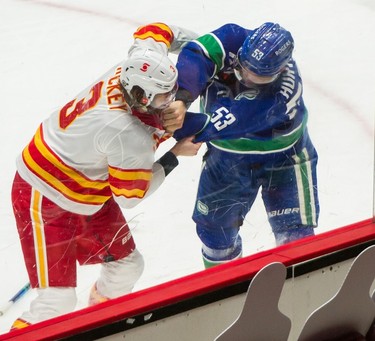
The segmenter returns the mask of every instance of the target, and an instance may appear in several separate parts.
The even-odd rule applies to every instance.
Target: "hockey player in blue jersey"
[[[187,112],[183,128],[174,133],[176,140],[195,133],[195,142],[207,142],[208,149],[203,159],[203,164],[193,216],[198,235],[202,242],[202,253],[206,268],[240,257],[242,253],[242,244],[239,230],[260,189],[262,197],[277,246],[307,236],[314,235],[314,229],[317,225],[319,210],[316,169],[318,157],[307,130],[307,112],[302,96],[302,80],[296,64],[292,57],[294,42],[291,33],[276,23],[267,22],[253,31],[234,24],[227,24],[187,44],[179,56],[177,66],[179,73],[179,89],[177,99],[184,101],[187,106],[201,95],[201,115]]]

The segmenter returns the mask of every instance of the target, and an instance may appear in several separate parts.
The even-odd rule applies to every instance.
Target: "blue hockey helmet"
[[[238,52],[238,60],[241,66],[251,71],[260,76],[273,76],[279,73],[284,66],[288,63],[292,56],[294,45],[294,41],[291,33],[276,23],[267,22],[262,25],[251,35],[247,37]]]

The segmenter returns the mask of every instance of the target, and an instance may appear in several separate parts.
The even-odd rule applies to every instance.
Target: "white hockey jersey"
[[[154,163],[154,153],[159,144],[171,136],[163,130],[159,116],[139,113],[131,109],[126,102],[121,90],[119,79],[121,71],[121,63],[119,63],[62,108],[56,111],[41,124],[33,138],[17,159],[17,169],[21,177],[53,202],[65,209],[80,214],[90,215],[98,211],[111,196],[124,208],[133,207],[147,195],[151,193],[164,181],[164,170],[158,163]],[[134,35],[137,48],[143,44],[160,44],[161,48],[168,51],[173,40],[173,34],[169,27],[163,24],[158,23],[140,27]]]

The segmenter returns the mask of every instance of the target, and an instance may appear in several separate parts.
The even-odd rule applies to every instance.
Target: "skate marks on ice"
[[[291,323],[290,319],[279,311],[278,306],[279,300],[286,276],[286,269],[283,264],[274,262],[261,269],[256,275],[251,282],[248,289],[243,309],[236,321],[214,340],[217,341],[224,341],[277,340],[287,340],[291,327]]]

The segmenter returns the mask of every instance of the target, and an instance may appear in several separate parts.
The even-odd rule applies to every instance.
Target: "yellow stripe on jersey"
[[[75,170],[65,165],[48,149],[43,140],[41,128],[39,128],[32,141],[22,152],[23,158],[28,167],[39,177],[48,184],[72,200],[83,203],[102,204],[107,201],[110,196],[103,194],[103,195],[96,193],[101,190],[105,191],[108,186],[108,181],[97,181],[86,179]],[[47,162],[51,164],[48,167],[54,166],[55,172],[51,169],[47,170],[43,168]],[[58,178],[53,174],[58,174],[58,172],[62,172],[67,179]],[[73,186],[80,187],[80,191]]]
[[[41,194],[37,191],[33,190],[32,195],[32,199],[31,206],[33,232],[34,236],[34,243],[37,269],[39,285],[40,288],[44,288],[48,287],[48,268],[47,261],[46,248],[44,234],[44,228],[43,221],[41,217],[41,204],[42,198]]]
[[[113,193],[117,196],[123,196],[127,198],[142,198],[145,196],[146,190],[138,189],[137,188],[133,189],[117,188],[113,186],[110,186]]]
[[[154,23],[152,24],[151,24],[139,27],[135,33],[134,32],[133,36],[136,40],[136,38],[143,40],[150,38],[158,42],[162,42],[166,44],[169,49],[173,40],[173,33],[170,28],[166,25],[162,23]]]
[[[74,199],[79,202],[88,203],[102,204],[108,200],[108,196],[94,195],[87,195],[78,193],[73,191],[66,186],[60,180],[55,177],[51,175],[39,166],[33,159],[30,154],[28,149],[26,147],[23,152],[23,156],[25,161],[30,168],[40,177],[49,184],[53,185],[55,189],[69,197]]]
[[[110,182],[110,186],[113,193],[117,196],[123,196],[127,198],[143,198],[150,185],[150,182],[152,178],[152,170],[142,169],[137,169],[125,170],[109,167]]]
[[[50,151],[46,146],[42,137],[40,126],[35,135],[34,140],[36,146],[39,151],[43,156],[45,158],[50,162],[57,168],[66,175],[70,178],[74,179],[81,186],[87,188],[94,188],[100,190],[108,186],[108,182],[103,182],[90,180],[82,176],[78,172],[71,168],[65,165],[54,155]]]
[[[150,181],[152,177],[152,171],[150,170],[122,170],[111,167],[109,167],[109,174],[113,177],[120,180],[126,180],[130,181],[139,180],[143,180]]]

